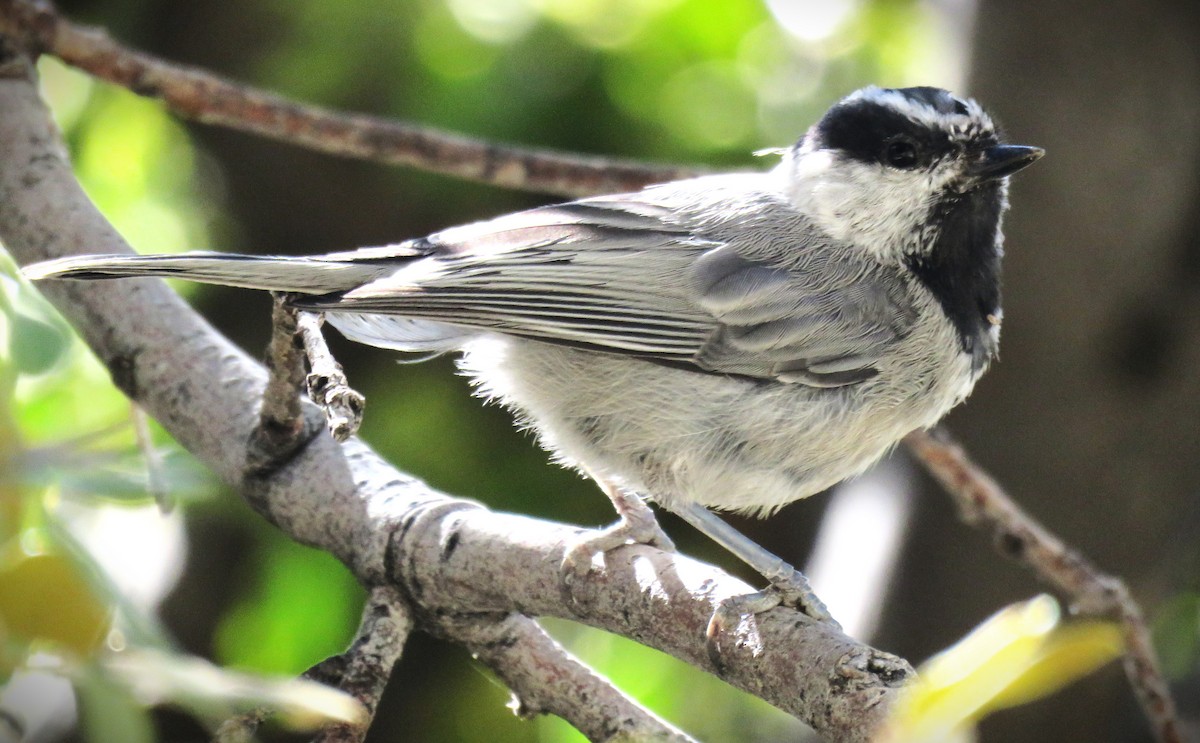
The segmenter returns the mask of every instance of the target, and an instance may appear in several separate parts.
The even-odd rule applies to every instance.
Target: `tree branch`
[[[308,678],[345,691],[362,704],[368,712],[368,721],[373,718],[394,666],[399,659],[413,624],[408,606],[394,589],[384,586],[378,586],[372,589],[363,610],[362,622],[354,640],[346,652],[322,662],[305,674]],[[367,726],[338,723],[325,728],[313,743],[361,743],[367,735]]]
[[[1183,732],[1169,690],[1153,649],[1150,632],[1140,608],[1120,579],[1102,572],[1019,507],[1001,487],[969,458],[962,448],[943,429],[932,433],[921,431],[910,434],[904,441],[916,457],[942,485],[958,507],[963,520],[970,525],[991,531],[998,550],[1003,554],[1027,566],[1039,577],[1071,598],[1073,609],[1080,613],[1112,619],[1122,626],[1125,644],[1124,666],[1127,676],[1160,743],[1183,743]]]
[[[330,154],[407,166],[493,185],[572,197],[635,190],[650,183],[663,182],[698,174],[701,170],[555,152],[542,149],[503,146],[426,127],[364,115],[345,114],[291,100],[224,79],[209,72],[174,64],[120,45],[99,30],[79,26],[60,16],[50,3],[37,0],[0,0],[0,32],[22,39],[28,48],[51,54],[70,65],[143,96],[157,99],[182,118],[243,131]]]
[[[393,469],[356,438],[340,445],[322,431],[282,464],[265,470],[248,467],[248,441],[258,425],[257,409],[265,383],[265,371],[213,330],[158,280],[106,283],[47,282],[40,288],[73,323],[112,373],[115,383],[224,480],[238,485],[250,504],[294,539],[333,553],[367,586],[393,585],[410,601],[421,623],[425,613],[517,612],[568,617],[632,637],[712,672],[703,634],[709,617],[720,599],[749,590],[746,585],[707,565],[646,548],[628,547],[609,554],[608,569],[577,589],[575,605],[565,607],[557,581],[564,545],[578,535],[578,529],[486,511],[475,504],[454,500]],[[821,734],[842,741],[867,741],[912,670],[900,660],[865,646],[795,611],[779,608],[749,621],[723,661],[721,677],[810,723]],[[60,139],[38,94],[29,59],[10,53],[0,63],[0,136],[7,153],[0,161],[0,238],[21,264],[84,252],[129,252],[129,248],[92,205],[75,180]]]
[[[436,632],[464,646],[479,660],[493,670],[513,692],[512,709],[522,718],[548,713],[563,717],[592,741],[660,741],[664,743],[687,743],[693,739],[650,713],[570,654],[530,618],[517,614],[508,614],[498,618],[478,615],[442,618],[437,625]]]

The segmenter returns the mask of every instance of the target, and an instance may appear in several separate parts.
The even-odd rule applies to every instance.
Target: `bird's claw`
[[[828,623],[840,629],[840,625],[832,616],[824,604],[813,591],[807,579],[801,572],[794,570],[788,575],[775,581],[767,587],[757,592],[732,596],[721,601],[710,618],[706,632],[706,647],[710,660],[719,668],[723,665],[722,660],[721,638],[736,630],[745,617],[760,614],[779,606],[800,610],[816,622]]]
[[[587,532],[567,545],[561,564],[560,577],[562,590],[570,605],[576,605],[573,589],[575,584],[590,573],[595,563],[595,557],[629,544],[642,544],[669,552],[675,551],[674,543],[657,522],[653,513],[648,507],[625,512],[619,521],[608,527],[597,532]]]

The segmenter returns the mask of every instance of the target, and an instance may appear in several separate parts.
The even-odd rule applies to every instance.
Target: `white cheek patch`
[[[793,163],[792,175],[796,182],[802,182],[821,177],[830,170],[834,162],[833,153],[827,150],[820,150],[816,151],[809,151],[798,156]]]
[[[879,259],[888,262],[898,261],[918,234],[918,229],[925,221],[941,183],[931,174],[920,171],[898,171],[871,164],[841,159],[832,151],[799,152],[781,166],[784,176],[790,178],[785,190],[794,206],[809,217],[830,237],[853,244],[871,252]]]
[[[803,150],[794,153],[777,167],[777,174],[783,181],[783,190],[794,207],[815,222],[827,235],[843,241],[846,236],[837,218],[837,205],[845,200],[846,196],[837,192],[849,187],[833,171],[835,160],[832,152],[824,151]]]

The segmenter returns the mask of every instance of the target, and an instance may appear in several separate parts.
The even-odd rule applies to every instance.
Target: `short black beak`
[[[968,167],[967,174],[977,183],[1009,176],[1028,166],[1042,157],[1046,152],[1041,148],[1032,146],[1012,145],[995,145],[983,151],[981,157]]]

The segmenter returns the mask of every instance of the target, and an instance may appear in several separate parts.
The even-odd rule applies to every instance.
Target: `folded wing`
[[[748,204],[705,204],[705,199],[724,198],[719,188],[691,191],[676,185],[629,196],[604,197],[537,209],[439,233],[405,246],[425,256],[349,291],[296,300],[300,306],[330,312],[334,324],[367,324],[385,342],[389,327],[412,329],[399,318],[418,318],[434,326],[493,330],[529,339],[630,356],[697,371],[827,387],[852,384],[874,376],[877,360],[908,330],[914,319],[899,277],[814,233],[812,226],[780,199],[761,194]],[[340,260],[372,260],[370,252],[358,251],[335,256]],[[740,220],[711,221],[713,214],[742,214]],[[733,189],[728,198],[745,198],[744,189]],[[396,258],[377,248],[379,261]]]

